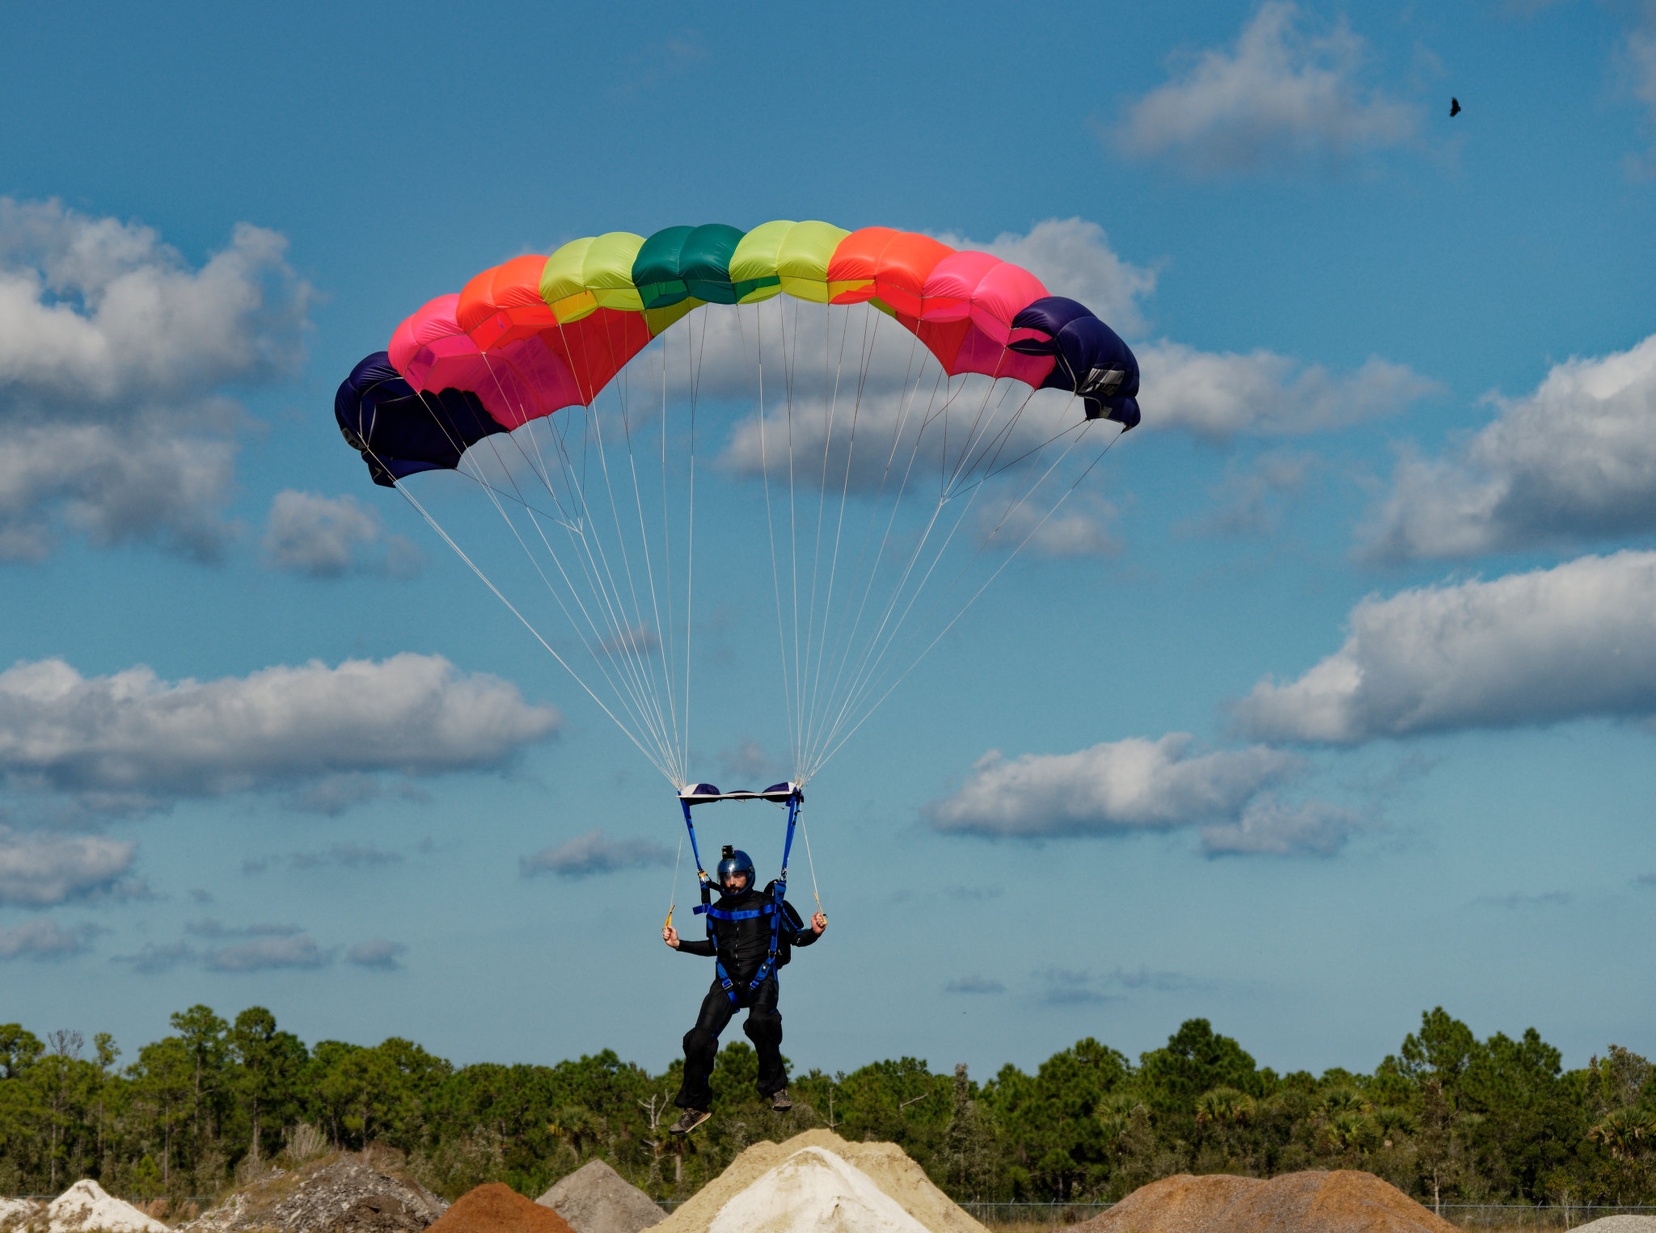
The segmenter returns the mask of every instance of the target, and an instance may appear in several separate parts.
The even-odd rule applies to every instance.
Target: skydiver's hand
[[[813,932],[818,935],[824,932],[827,924],[827,916],[819,909],[813,916],[811,920],[811,928]]]
[[[671,948],[678,949],[680,945],[680,941],[678,931],[672,925],[664,925],[662,933],[663,941]]]

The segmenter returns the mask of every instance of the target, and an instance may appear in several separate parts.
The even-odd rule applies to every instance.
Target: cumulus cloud
[[[1655,334],[1626,351],[1591,359],[1574,358],[1554,366],[1532,394],[1519,398],[1490,397],[1498,416],[1460,450],[1440,459],[1407,458],[1398,465],[1391,492],[1365,536],[1365,552],[1386,560],[1465,558],[1492,552],[1524,550],[1546,544],[1647,532],[1656,527],[1656,343]]]
[[[1326,431],[1397,412],[1437,389],[1436,384],[1404,366],[1373,357],[1353,372],[1342,374],[1264,350],[1245,354],[1204,352],[1186,345],[1163,340],[1138,348],[1145,392],[1140,398],[1147,428],[1181,430],[1210,441],[1225,442],[1239,434],[1286,436]]]
[[[1308,33],[1294,3],[1265,3],[1242,30],[1232,50],[1206,49],[1177,71],[1171,80],[1136,101],[1114,134],[1118,147],[1128,155],[1165,158],[1195,176],[1221,176],[1300,166],[1334,166],[1364,151],[1395,146],[1412,138],[1419,121],[1414,108],[1364,86],[1360,80],[1365,42],[1342,22],[1324,33]]]
[[[1350,613],[1344,646],[1293,681],[1262,680],[1234,707],[1238,729],[1256,739],[1345,744],[1430,732],[1552,723],[1587,717],[1641,717],[1656,714],[1656,552],[1625,551],[1609,556],[1587,556],[1549,569],[1402,591],[1390,598],[1366,598]]]
[[[357,966],[380,970],[399,970],[402,966],[399,958],[408,951],[406,945],[386,939],[372,939],[352,946],[346,952],[347,961]]]
[[[59,959],[83,952],[89,947],[90,939],[98,930],[91,926],[65,928],[45,918],[36,918],[14,926],[0,928],[0,961],[24,957],[46,961]]]
[[[323,951],[308,934],[298,933],[256,937],[249,941],[207,949],[201,956],[203,966],[210,970],[226,972],[254,972],[281,969],[316,969],[327,965],[333,961],[333,951]]]
[[[315,493],[290,489],[277,493],[271,504],[264,541],[266,556],[274,568],[314,578],[336,578],[349,575],[409,576],[420,568],[423,559],[417,547],[404,537],[387,533],[378,514],[351,496],[328,497]]]
[[[1006,548],[1019,548],[1040,557],[1061,558],[1113,555],[1121,549],[1121,543],[1112,530],[1118,513],[1111,503],[1092,494],[1078,494],[1051,509],[1024,504],[983,511],[979,519],[979,541],[990,540]]]
[[[351,660],[332,668],[319,662],[263,669],[243,678],[166,682],[145,666],[89,679],[60,659],[24,662],[0,673],[0,773],[15,787],[46,789],[133,808],[163,804],[173,799],[283,786],[340,773],[393,772],[415,776],[501,767],[526,745],[554,734],[561,721],[555,709],[527,704],[514,685],[487,674],[464,675],[443,657],[403,654],[381,661]]]
[[[673,863],[674,853],[671,849],[640,839],[614,839],[597,829],[520,859],[520,869],[524,877],[547,873],[576,878],[618,872],[630,869],[669,865]]]
[[[1297,755],[1260,746],[1234,751],[1192,753],[1193,737],[1176,732],[1153,742],[1139,737],[1104,743],[1071,754],[1026,754],[1010,760],[994,750],[979,759],[968,782],[950,796],[926,806],[926,817],[940,831],[1021,838],[1166,829],[1233,817],[1262,790],[1299,774],[1304,763]]]
[[[131,868],[136,847],[135,843],[99,836],[71,836],[19,833],[0,825],[0,904],[21,905],[50,905],[114,890]]]
[[[1343,848],[1351,834],[1365,824],[1357,812],[1323,802],[1286,803],[1266,795],[1251,801],[1236,822],[1202,828],[1202,849],[1209,855],[1306,855],[1331,856]]]
[[[0,197],[0,425],[8,434],[6,457],[0,460],[0,558],[38,559],[49,553],[64,527],[86,535],[97,544],[150,539],[199,558],[215,555],[232,529],[223,519],[242,412],[222,391],[281,378],[297,366],[312,292],[286,262],[283,236],[244,223],[235,227],[228,246],[194,269],[149,227],[77,213],[56,202],[20,202]]]

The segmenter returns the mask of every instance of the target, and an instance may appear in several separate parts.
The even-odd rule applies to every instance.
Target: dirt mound
[[[488,1183],[475,1188],[456,1200],[443,1217],[430,1227],[432,1233],[571,1233],[571,1227],[556,1211],[532,1201],[502,1183]]]
[[[1221,1175],[1168,1177],[1140,1188],[1099,1217],[1070,1229],[1069,1233],[1252,1233],[1265,1228],[1277,1233],[1457,1233],[1456,1228],[1384,1181],[1365,1172],[1341,1170],[1292,1173],[1266,1180]]]
[[[248,1233],[254,1230],[275,1229],[288,1233],[421,1233],[444,1213],[448,1205],[413,1180],[392,1168],[377,1168],[363,1157],[334,1155],[292,1172],[276,1169],[180,1228],[180,1233]]]
[[[558,1181],[536,1200],[537,1204],[554,1209],[576,1233],[637,1233],[666,1219],[667,1213],[653,1202],[645,1192],[631,1185],[603,1160],[595,1159]]]
[[[800,1150],[814,1147],[829,1151],[868,1175],[885,1195],[932,1233],[988,1233],[986,1228],[963,1211],[932,1183],[921,1168],[896,1145],[882,1142],[849,1143],[826,1129],[808,1131],[779,1144],[765,1140],[744,1150],[723,1173],[674,1211],[665,1221],[653,1227],[652,1233],[707,1233],[718,1213],[739,1193]]]
[[[168,1233],[167,1226],[151,1217],[132,1205],[108,1195],[95,1180],[79,1180],[47,1206],[44,1213],[44,1227],[51,1233],[79,1233],[83,1231],[102,1230],[108,1233]],[[37,1228],[42,1222],[38,1215],[35,1221]]]
[[[1621,1214],[1601,1218],[1576,1227],[1575,1233],[1656,1233],[1656,1216],[1629,1214]]]

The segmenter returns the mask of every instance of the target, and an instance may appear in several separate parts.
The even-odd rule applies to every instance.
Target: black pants
[[[674,1103],[680,1108],[710,1109],[713,1098],[709,1084],[721,1033],[739,1008],[715,979],[703,1001],[695,1026],[682,1038],[685,1060],[682,1085]],[[788,1084],[781,1055],[782,1017],[777,1008],[778,986],[774,974],[756,990],[749,990],[745,980],[734,985],[741,1006],[749,1007],[744,1031],[756,1048],[758,1065],[757,1090],[764,1099]]]

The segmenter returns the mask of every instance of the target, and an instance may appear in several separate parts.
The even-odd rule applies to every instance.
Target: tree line
[[[308,1047],[259,1006],[226,1020],[200,1004],[170,1016],[173,1034],[141,1047],[126,1065],[113,1037],[58,1030],[40,1038],[18,1024],[0,1025],[0,1194],[53,1194],[86,1175],[129,1200],[168,1199],[175,1214],[255,1175],[299,1144],[398,1151],[411,1175],[450,1200],[483,1181],[503,1181],[529,1196],[596,1156],[659,1199],[687,1198],[750,1143],[827,1125],[846,1138],[897,1142],[957,1201],[1104,1201],[1176,1172],[1270,1175],[1314,1167],[1371,1170],[1424,1202],[1656,1203],[1656,1074],[1648,1060],[1616,1044],[1575,1071],[1532,1028],[1516,1039],[1498,1033],[1484,1040],[1438,1007],[1372,1072],[1276,1073],[1198,1018],[1137,1060],[1088,1037],[1027,1073],[1010,1064],[981,1082],[961,1066],[937,1074],[916,1058],[879,1061],[851,1072],[796,1075],[793,1111],[777,1116],[755,1096],[756,1056],[744,1040],[724,1045],[715,1071],[716,1117],[687,1141],[668,1136],[681,1063],[657,1075],[608,1051],[555,1065],[455,1065],[400,1037],[368,1047],[327,1040]]]

